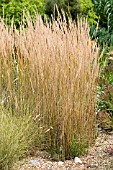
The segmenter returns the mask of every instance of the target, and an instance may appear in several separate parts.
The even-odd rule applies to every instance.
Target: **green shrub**
[[[14,24],[15,22],[16,27],[19,27],[19,24],[22,20],[23,22],[23,9],[25,13],[25,11],[29,11],[31,18],[34,18],[36,14],[36,10],[43,16],[44,16],[45,10],[45,1],[43,0],[32,0],[34,1],[28,0],[22,0],[20,1],[16,0],[12,0],[8,1],[4,0],[5,1],[0,1],[0,16],[4,18],[5,19],[5,23],[10,24],[12,21],[12,17],[14,20]]]

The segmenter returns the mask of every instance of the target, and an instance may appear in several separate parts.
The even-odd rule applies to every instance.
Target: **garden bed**
[[[82,163],[75,163],[74,159],[70,160],[67,160],[63,162],[59,161],[61,160],[55,161],[53,161],[49,155],[49,154],[44,151],[36,151],[36,152],[33,157],[29,157],[26,159],[22,160],[14,165],[14,170],[36,170],[91,170],[112,170],[113,168],[113,132],[101,131],[100,131],[97,139],[96,140],[95,145],[89,148],[88,154],[81,157],[80,156],[80,161],[81,159]]]

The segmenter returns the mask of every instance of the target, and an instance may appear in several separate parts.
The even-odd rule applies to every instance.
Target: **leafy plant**
[[[102,28],[106,28],[107,30],[107,16],[105,11],[105,7],[106,3],[105,0],[92,0],[93,4],[94,4],[94,8],[98,17],[99,17],[99,27]],[[111,0],[107,0],[109,1]]]
[[[113,14],[113,1],[109,0],[93,0],[94,7],[96,12],[96,14],[99,18],[99,27],[98,31],[97,29],[94,30],[97,30],[95,36],[98,38],[100,45],[107,44],[109,47],[111,42],[113,31],[113,20],[112,22]]]
[[[90,25],[94,25],[92,24],[96,25],[97,23],[98,18],[94,10],[94,5],[91,0],[80,0],[81,12],[81,17],[85,17],[86,18],[87,17],[90,24]]]
[[[100,80],[100,84],[99,82],[100,87],[98,88],[100,88],[99,90],[101,93],[100,94],[98,106],[100,110],[104,110],[104,109],[109,113],[113,115],[113,73],[112,75],[113,71],[113,61],[111,60],[107,57],[106,60],[107,60],[106,64],[102,69]]]
[[[107,17],[107,24],[108,32],[112,32],[113,30],[113,18],[112,20],[113,16],[113,1],[111,0],[105,0],[105,8],[104,9],[106,13]]]
[[[31,18],[34,18],[36,14],[36,10],[39,14],[40,12],[40,15],[44,16],[45,12],[45,1],[43,0],[32,0],[34,1],[28,0],[9,0],[11,1],[7,0],[3,0],[1,1],[0,2],[0,16],[4,18],[4,19],[7,24],[11,24],[12,20],[12,18],[14,18],[14,22],[17,27],[19,27],[19,21],[20,23],[23,19],[23,11],[26,12],[26,11],[30,13]]]

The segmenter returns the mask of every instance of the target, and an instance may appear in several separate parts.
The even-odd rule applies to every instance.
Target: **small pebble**
[[[75,163],[79,163],[82,164],[82,162],[80,158],[76,157],[75,157],[74,161]]]
[[[39,164],[39,161],[35,160],[30,160],[29,163],[33,165],[35,165]]]
[[[58,164],[58,166],[62,166],[64,163],[65,162],[59,161]]]

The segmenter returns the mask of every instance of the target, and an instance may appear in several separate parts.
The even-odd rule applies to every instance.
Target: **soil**
[[[75,159],[69,160],[67,160],[63,162],[59,161],[53,161],[50,157],[47,152],[43,151],[36,151],[35,155],[33,157],[29,157],[26,159],[21,160],[21,161],[16,163],[13,168],[15,170],[113,170],[113,130],[112,132],[102,131],[102,129],[99,133],[98,137],[96,140],[95,145],[89,148],[87,155],[86,155],[79,157],[82,162],[81,163],[77,163],[73,160]]]

